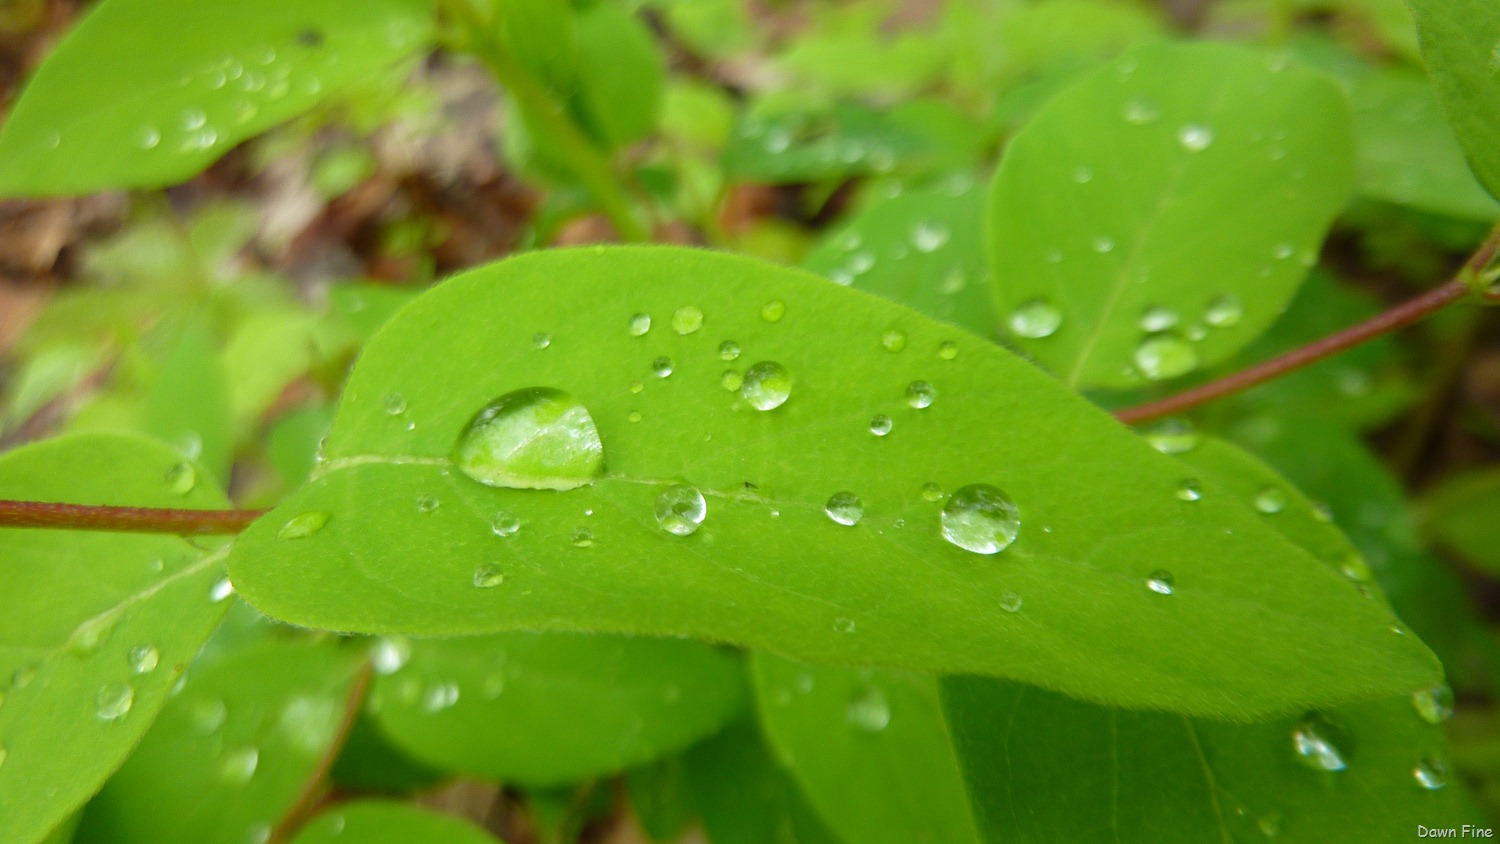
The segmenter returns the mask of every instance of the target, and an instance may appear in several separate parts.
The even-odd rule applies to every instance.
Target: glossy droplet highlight
[[[923,484],[920,493],[923,499],[930,502],[937,502],[942,500],[946,496],[941,488],[936,482],[928,482]]]
[[[1020,337],[1031,339],[1039,339],[1051,336],[1059,329],[1063,319],[1061,311],[1046,300],[1037,299],[1024,304],[1011,313],[1008,323],[1012,332]]]
[[[852,492],[846,491],[841,491],[832,495],[825,504],[824,511],[828,518],[838,524],[846,526],[855,526],[861,521],[864,515],[864,506],[859,496]]]
[[[498,537],[507,538],[513,536],[519,531],[521,523],[519,517],[508,511],[502,510],[496,512],[493,516],[490,524],[492,532]]]
[[[177,495],[185,495],[194,489],[198,477],[195,469],[191,464],[183,462],[175,465],[166,473],[165,480],[170,490]]]
[[[1229,328],[1239,323],[1244,315],[1244,309],[1241,300],[1233,294],[1223,294],[1210,301],[1204,313],[1204,321],[1209,325],[1216,328]]]
[[[142,149],[153,149],[160,145],[161,139],[161,134],[154,126],[142,126],[135,133],[136,145]]]
[[[696,532],[706,519],[707,503],[701,492],[692,486],[678,484],[667,487],[656,499],[654,511],[656,520],[663,530],[676,536],[687,536]]]
[[[631,316],[628,325],[628,333],[632,336],[643,336],[649,332],[652,324],[651,318],[648,314],[642,313],[638,313]]]
[[[1435,687],[1417,692],[1412,695],[1412,705],[1421,719],[1430,724],[1442,724],[1452,717],[1454,710],[1454,696],[1451,687],[1444,682]]]
[[[592,547],[595,541],[591,530],[584,526],[579,526],[573,530],[570,536],[570,542],[574,547],[585,548]]]
[[[1421,788],[1432,791],[1440,790],[1448,784],[1449,778],[1449,772],[1447,764],[1437,757],[1427,757],[1421,761],[1414,767],[1412,772],[1414,780]]]
[[[405,413],[407,408],[406,400],[402,394],[398,393],[392,393],[386,397],[384,404],[385,411],[388,415],[395,416],[399,416]]]
[[[893,422],[889,416],[882,414],[878,414],[871,419],[869,429],[872,434],[878,437],[883,437],[888,435],[893,429]]]
[[[1185,502],[1195,502],[1201,500],[1202,496],[1201,485],[1196,479],[1186,479],[1179,484],[1176,493],[1178,499]]]
[[[157,668],[160,658],[160,652],[155,646],[148,644],[142,644],[131,649],[127,655],[127,661],[132,671],[137,674],[149,674]]]
[[[858,730],[869,733],[877,733],[883,731],[889,725],[891,718],[891,709],[888,699],[878,687],[868,686],[856,693],[851,699],[846,709],[846,721]]]
[[[1146,582],[1147,587],[1151,592],[1161,595],[1172,595],[1175,590],[1175,579],[1172,573],[1166,570],[1156,570],[1150,574]]]
[[[1326,718],[1315,714],[1305,718],[1296,725],[1292,734],[1293,751],[1300,763],[1315,770],[1333,772],[1344,771],[1347,767],[1343,752],[1336,744],[1336,732]]]
[[[441,507],[441,500],[435,496],[428,494],[419,494],[416,499],[416,508],[419,513],[428,514],[435,512]]]
[[[790,373],[778,363],[771,361],[763,361],[752,366],[745,372],[741,389],[741,394],[750,405],[759,411],[767,411],[780,407],[788,400],[792,387],[792,379]]]
[[[1215,137],[1214,132],[1207,127],[1195,124],[1189,124],[1181,128],[1178,133],[1178,141],[1186,151],[1195,153],[1204,151],[1212,145]]]
[[[738,359],[741,353],[741,348],[734,340],[726,340],[720,344],[718,351],[720,359],[724,361],[732,361]]]
[[[569,394],[555,389],[539,387],[514,391],[494,401],[478,413],[463,432],[453,453],[454,464],[467,476],[487,486],[518,489],[571,490],[591,483],[603,470],[603,448],[594,421],[586,408]]]
[[[907,344],[907,335],[902,331],[895,329],[888,329],[881,334],[881,344],[884,349],[890,352],[900,352],[904,350]]]
[[[245,746],[226,750],[219,764],[219,774],[222,780],[232,785],[243,786],[252,780],[258,767],[259,751],[255,746]]]
[[[651,366],[652,372],[659,378],[667,378],[673,373],[674,369],[673,361],[668,356],[659,356],[652,361]]]
[[[371,658],[372,666],[378,674],[385,675],[393,674],[405,666],[411,655],[410,643],[405,639],[398,637],[383,637],[377,641],[371,651]]]
[[[957,358],[959,351],[957,344],[952,341],[945,341],[938,347],[938,357],[943,360],[953,360]]]
[[[1133,99],[1125,106],[1124,117],[1126,121],[1134,125],[1149,125],[1159,119],[1161,112],[1159,106],[1150,101],[1142,99]]]
[[[307,538],[319,532],[330,520],[330,514],[325,511],[314,510],[301,513],[288,520],[278,532],[278,539],[285,540],[294,540]]]
[[[1198,354],[1190,343],[1176,336],[1163,335],[1147,339],[1137,349],[1134,355],[1135,364],[1144,376],[1152,380],[1165,380],[1187,374],[1198,366]]]
[[[533,347],[538,350],[543,350],[549,348],[552,342],[552,338],[550,334],[543,332],[539,332],[533,335],[532,342]]]
[[[699,308],[692,306],[684,306],[674,312],[671,322],[673,330],[680,335],[687,335],[697,332],[702,328],[704,320],[704,314]]]
[[[936,391],[932,385],[925,381],[918,380],[910,383],[906,389],[905,394],[906,403],[911,407],[917,409],[926,409],[934,403]]]
[[[134,704],[134,688],[123,682],[111,681],[102,685],[97,691],[95,697],[95,714],[100,720],[110,722],[120,720],[128,714]]]
[[[1153,306],[1144,311],[1139,323],[1141,330],[1151,334],[1167,330],[1177,325],[1181,319],[1175,311],[1163,306]]]
[[[472,584],[477,588],[493,588],[502,584],[504,579],[504,572],[497,564],[483,564],[476,568],[472,575]]]
[[[763,305],[760,311],[760,315],[763,320],[767,322],[774,323],[778,322],[783,318],[786,308],[785,303],[780,300],[772,300]]]
[[[990,484],[970,484],[957,489],[944,506],[940,515],[941,534],[946,541],[960,548],[977,554],[990,555],[999,553],[1011,545],[1018,535],[1020,526],[1020,511],[1014,501],[1002,490]]]
[[[1145,433],[1146,439],[1155,449],[1164,454],[1181,454],[1189,452],[1199,445],[1201,438],[1196,428],[1188,421],[1178,418],[1168,418],[1148,429]]]
[[[1262,514],[1272,515],[1282,512],[1289,502],[1289,496],[1284,490],[1274,487],[1267,487],[1256,494],[1253,500],[1253,507]]]
[[[1023,605],[1023,598],[1018,593],[1008,590],[1001,593],[999,600],[999,604],[1002,610],[1011,613],[1015,613],[1020,611]]]
[[[920,253],[931,253],[941,248],[949,241],[950,233],[947,228],[930,222],[925,222],[917,225],[912,231],[911,240],[914,248]]]

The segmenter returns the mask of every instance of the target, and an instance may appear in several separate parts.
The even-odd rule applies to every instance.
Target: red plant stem
[[[0,500],[0,528],[48,528],[52,529],[171,534],[183,536],[237,534],[267,511],[263,510],[197,510],[85,505],[47,502]]]
[[[350,690],[336,735],[319,760],[317,766],[292,805],[283,815],[271,837],[271,842],[285,842],[318,811],[322,800],[322,794],[333,766],[346,743],[362,708],[373,674],[373,666],[366,661],[361,667]]]

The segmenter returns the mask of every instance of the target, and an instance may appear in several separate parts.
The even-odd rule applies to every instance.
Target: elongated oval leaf
[[[63,531],[0,529],[0,819],[6,841],[37,841],[83,803],[125,759],[167,700],[167,694],[230,605],[211,598],[223,555],[173,537]],[[19,449],[0,458],[0,498],[119,505],[207,508],[224,507],[224,496],[195,469],[167,446],[133,436],[89,434],[57,439]]]
[[[70,33],[35,74],[0,133],[0,195],[61,195],[129,187],[156,187],[182,181],[201,171],[235,144],[310,109],[320,101],[411,54],[431,39],[431,7],[423,0],[369,0],[355,4],[332,0],[198,0],[182,3],[153,0],[104,0]]]
[[[1012,142],[995,177],[989,219],[992,272],[999,309],[1019,342],[1072,387],[1126,387],[1180,375],[1224,358],[1254,339],[1280,313],[1315,258],[1329,224],[1352,190],[1354,153],[1350,107],[1334,82],[1311,70],[1277,64],[1261,53],[1223,44],[1144,46],[1099,69],[1057,96]]]
[[[416,759],[451,770],[517,784],[551,786],[607,775],[681,749],[723,726],[740,713],[744,700],[741,663],[735,656],[699,643],[611,636],[522,633],[411,642],[410,656],[401,669],[381,677],[371,704],[385,736]]]
[[[1424,57],[1454,129],[1476,174],[1492,195],[1500,199],[1500,8],[1487,0],[1408,0],[1417,22]]]
[[[602,248],[535,253],[465,275],[425,295],[382,329],[352,374],[315,480],[240,537],[229,564],[240,592],[266,613],[305,626],[378,633],[457,634],[532,629],[683,635],[742,644],[810,660],[1010,676],[1115,704],[1241,715],[1408,690],[1436,680],[1436,664],[1419,641],[1390,633],[1391,619],[1234,502],[1182,500],[1183,469],[1026,362],[987,342],[888,302],[800,273],[748,259],[678,248]],[[476,482],[449,457],[477,415],[502,396],[537,387],[565,391],[587,408],[603,446],[604,471],[592,484],[564,492],[492,488]],[[1003,490],[1019,510],[1019,538],[1002,553],[989,555],[1009,534],[1005,499],[985,489]],[[1147,587],[1161,569],[1174,573],[1179,588],[1169,597]],[[1030,610],[1017,616],[1000,605],[1008,591],[1023,596]],[[892,420],[885,437],[871,432],[877,414]],[[882,345],[890,331],[905,338],[900,352]]]
[[[467,822],[406,804],[377,801],[361,801],[337,806],[311,822],[293,840],[293,844],[343,844],[348,841],[363,844],[495,844],[498,840]]]

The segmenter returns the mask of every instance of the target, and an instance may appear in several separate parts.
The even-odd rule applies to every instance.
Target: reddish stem
[[[318,762],[317,766],[290,808],[285,812],[272,835],[271,842],[285,842],[316,814],[322,802],[322,793],[334,764],[347,741],[360,712],[373,675],[373,667],[366,661],[360,668],[349,693],[336,735]]]
[[[237,534],[267,511],[263,510],[197,510],[85,505],[45,502],[0,500],[0,528],[39,528],[188,535],[216,535]]]

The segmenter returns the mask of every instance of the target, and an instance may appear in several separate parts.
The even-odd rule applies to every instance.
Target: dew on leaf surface
[[[846,719],[850,725],[863,732],[878,733],[886,729],[891,719],[891,709],[888,699],[882,690],[872,685],[859,690],[851,699],[846,708]]]
[[[1302,719],[1294,728],[1292,734],[1292,745],[1295,756],[1300,763],[1315,770],[1333,772],[1344,771],[1347,767],[1344,751],[1338,747],[1339,737],[1333,725],[1323,716],[1313,714]]]
[[[663,530],[677,536],[687,536],[696,532],[706,519],[707,511],[707,502],[701,492],[692,486],[676,484],[666,488],[658,497],[655,503],[654,511],[656,520]]]
[[[725,371],[721,374],[720,381],[720,386],[725,390],[729,392],[738,392],[743,385],[744,379],[742,375],[736,370],[730,369]]]
[[[259,748],[247,745],[226,750],[220,760],[219,771],[221,779],[232,785],[243,786],[252,780],[258,767],[259,759]]]
[[[188,707],[188,717],[194,729],[202,735],[210,735],[220,729],[227,719],[227,707],[223,701],[216,698],[204,698],[192,701]]]
[[[1019,612],[1023,605],[1023,597],[1016,592],[1007,590],[1001,593],[999,600],[999,604],[1002,610],[1009,613],[1014,613]]]
[[[1204,313],[1203,319],[1209,325],[1216,328],[1228,328],[1238,324],[1243,317],[1244,311],[1243,305],[1238,297],[1232,294],[1223,294],[1210,301]]]
[[[945,341],[939,345],[938,352],[938,357],[943,360],[953,360],[957,358],[959,351],[957,344],[952,341]]]
[[[1197,367],[1199,360],[1197,352],[1189,342],[1181,338],[1169,335],[1162,335],[1146,339],[1137,348],[1134,354],[1134,361],[1141,373],[1151,380],[1166,380],[1186,374]]]
[[[1124,117],[1126,121],[1134,125],[1149,125],[1159,119],[1161,112],[1159,106],[1150,101],[1142,99],[1133,99],[1125,106]]]
[[[1423,721],[1435,725],[1443,723],[1452,717],[1454,710],[1454,696],[1451,687],[1445,682],[1431,688],[1419,691],[1412,695],[1412,705]]]
[[[937,224],[928,222],[919,223],[914,229],[911,236],[912,244],[917,251],[923,253],[931,253],[943,247],[950,240],[950,233],[947,228]]]
[[[1147,587],[1151,592],[1161,595],[1172,595],[1175,590],[1175,578],[1170,571],[1162,569],[1151,572],[1146,582]]]
[[[935,399],[936,392],[934,387],[926,381],[918,380],[910,383],[907,387],[905,393],[906,403],[911,407],[917,409],[925,409],[931,406]]]
[[[735,360],[741,355],[741,348],[734,340],[725,340],[720,345],[718,351],[720,359],[727,362]]]
[[[398,671],[405,666],[411,655],[410,643],[406,639],[399,637],[382,637],[376,642],[371,651],[371,661],[376,673],[383,675],[389,675]]]
[[[1141,330],[1151,334],[1167,330],[1177,325],[1180,321],[1180,316],[1174,311],[1167,307],[1158,305],[1147,308],[1142,314],[1139,324]]]
[[[825,504],[824,511],[828,518],[838,524],[846,526],[855,526],[861,521],[864,515],[864,505],[859,496],[852,492],[846,491],[841,491],[833,494]]]
[[[435,684],[428,689],[422,700],[422,708],[425,713],[433,714],[448,709],[456,705],[461,696],[461,690],[456,683],[448,682]]]
[[[155,670],[159,664],[160,652],[155,646],[148,644],[140,644],[131,649],[127,655],[127,660],[133,672],[137,674],[146,674]]]
[[[1063,319],[1062,311],[1046,300],[1036,299],[1021,305],[1011,313],[1008,323],[1012,332],[1018,336],[1029,339],[1039,339],[1051,336],[1059,329]]]
[[[1449,772],[1447,764],[1437,757],[1427,757],[1419,762],[1413,769],[1412,773],[1416,782],[1421,788],[1431,791],[1440,790],[1448,784]]]
[[[1187,502],[1195,502],[1201,500],[1202,496],[1202,492],[1200,482],[1195,479],[1186,479],[1181,482],[1177,488],[1176,494],[1178,499]]]
[[[330,515],[327,511],[315,510],[302,512],[288,520],[278,532],[278,539],[285,540],[304,539],[317,533],[330,521]]]
[[[1202,152],[1211,146],[1215,138],[1214,132],[1209,128],[1202,125],[1190,124],[1182,127],[1178,133],[1178,140],[1182,147],[1189,152]]]
[[[482,564],[476,568],[472,574],[471,582],[477,588],[485,589],[497,587],[503,583],[504,577],[503,570],[496,564]]]
[[[630,317],[628,324],[628,333],[632,336],[642,336],[648,333],[651,327],[652,321],[650,315],[643,313],[636,313]]]
[[[740,393],[750,405],[759,411],[767,411],[780,407],[788,400],[792,387],[792,378],[789,372],[779,363],[772,361],[762,361],[751,366],[744,374]]]
[[[219,603],[234,594],[234,588],[232,582],[226,577],[217,579],[210,588],[210,593],[209,595],[211,603]]]
[[[1267,487],[1256,494],[1253,499],[1253,507],[1262,514],[1272,515],[1282,512],[1289,502],[1289,495],[1283,490],[1276,487]]]
[[[136,132],[135,137],[137,146],[143,149],[153,149],[160,145],[161,139],[161,132],[154,127],[149,125],[140,127]]]
[[[416,498],[416,508],[419,513],[428,514],[437,511],[441,506],[441,500],[435,496],[428,494],[419,494]]]
[[[492,516],[490,526],[493,533],[498,537],[507,538],[513,536],[519,531],[521,523],[519,517],[510,511],[500,510]]]
[[[1181,454],[1190,452],[1197,447],[1201,439],[1199,432],[1189,421],[1180,418],[1172,417],[1159,422],[1145,432],[1145,437],[1150,445],[1163,454]]]
[[[835,631],[845,634],[851,634],[855,632],[857,625],[853,619],[846,617],[839,617],[834,620],[833,625]]]
[[[764,304],[760,311],[760,315],[763,320],[767,322],[774,323],[779,322],[783,317],[785,313],[786,307],[785,303],[780,300],[772,300]]]
[[[588,528],[584,526],[579,526],[572,531],[570,535],[570,541],[573,546],[581,548],[593,547],[595,541],[592,531]]]
[[[871,419],[869,425],[869,429],[872,434],[878,437],[883,437],[889,434],[893,428],[893,422],[889,416],[882,414],[878,414]]]
[[[907,342],[907,336],[904,332],[897,329],[888,329],[881,334],[881,343],[882,347],[891,352],[899,352],[905,349]]]
[[[652,372],[659,378],[667,378],[673,373],[674,369],[673,361],[668,356],[659,356],[652,361],[651,366]]]
[[[175,465],[165,474],[165,480],[170,490],[177,495],[185,495],[193,490],[197,481],[197,473],[192,464],[184,462]]]
[[[391,393],[386,398],[384,404],[385,412],[390,415],[397,416],[404,414],[407,408],[406,400],[402,394],[398,393]]]
[[[671,322],[673,330],[680,335],[687,335],[697,332],[703,327],[704,315],[700,308],[690,305],[679,308],[674,312]]]
[[[1108,236],[1101,235],[1094,238],[1092,242],[1092,247],[1094,251],[1100,254],[1107,254],[1114,250],[1116,245],[1114,239]]]
[[[934,482],[928,482],[923,484],[921,491],[921,495],[924,500],[931,502],[941,501],[945,496],[941,486]]]
[[[990,555],[1000,553],[1014,542],[1020,530],[1020,511],[1015,502],[1002,490],[990,484],[971,484],[958,488],[945,504],[940,515],[941,534],[946,541],[960,548],[977,554]]]
[[[510,392],[486,406],[472,420],[461,435],[453,453],[454,464],[467,476],[487,486],[518,489],[570,490],[592,483],[603,470],[603,447],[595,424],[587,409],[571,395],[553,388],[537,387]]]
[[[126,683],[118,681],[109,681],[98,688],[95,697],[95,711],[98,718],[103,721],[116,721],[125,717],[133,707],[135,693],[133,687]]]
[[[533,335],[532,344],[535,349],[541,350],[549,348],[552,342],[552,336],[545,332],[539,332]]]

